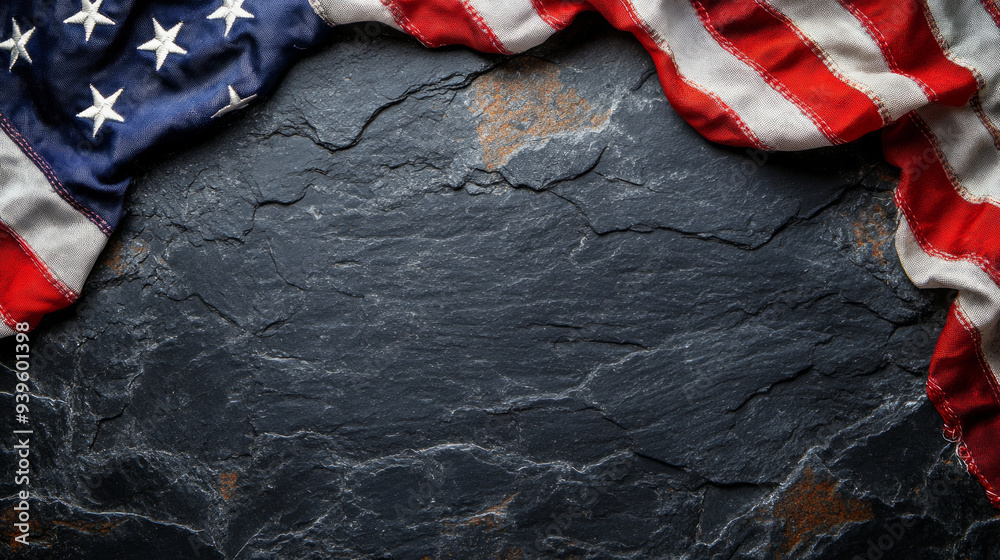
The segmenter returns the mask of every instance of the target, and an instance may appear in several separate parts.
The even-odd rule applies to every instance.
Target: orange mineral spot
[[[25,546],[14,538],[22,533],[14,529],[13,524],[18,522],[14,510],[9,510],[0,515],[0,530],[3,534],[3,541],[9,549],[16,551]]]
[[[229,501],[234,496],[239,474],[236,472],[220,473],[220,492],[224,500]]]
[[[477,131],[482,151],[482,159],[487,169],[492,170],[506,163],[515,152],[531,143],[562,133],[596,129],[605,124],[610,114],[610,109],[600,110],[578,95],[574,89],[563,84],[560,78],[561,71],[557,65],[534,58],[524,57],[476,79],[473,85],[473,103],[469,109],[482,115]]]
[[[885,266],[889,266],[885,255],[892,243],[894,221],[882,205],[875,205],[872,209],[866,210],[859,220],[853,223],[855,243],[859,249],[869,248],[873,258],[881,262]]]
[[[517,547],[512,547],[514,548],[510,548],[505,552],[497,555],[498,560],[523,560],[523,553],[521,549]]]
[[[819,477],[810,469],[806,469],[801,479],[792,485],[774,505],[774,514],[778,521],[784,523],[784,542],[777,557],[785,558],[799,545],[819,535],[825,534],[847,523],[867,521],[872,518],[873,513],[870,505],[862,501],[842,495],[837,489],[835,480],[827,476]]]
[[[507,498],[501,503],[486,509],[471,516],[457,521],[449,521],[444,523],[445,528],[453,534],[459,527],[473,527],[489,531],[493,531],[501,528],[507,520],[507,508],[511,501],[516,497],[515,493]]]
[[[119,239],[114,241],[107,251],[108,256],[103,260],[102,264],[108,267],[118,276],[138,270],[139,264],[148,251],[143,242],[137,239],[133,240],[126,244]]]

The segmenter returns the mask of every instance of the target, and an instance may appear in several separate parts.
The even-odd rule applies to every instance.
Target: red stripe
[[[869,96],[855,88],[833,73],[825,63],[819,48],[804,37],[784,15],[753,0],[691,0],[706,28],[725,49],[757,71],[770,86],[792,102],[815,123],[821,132],[834,144],[855,139],[886,124],[888,120]]]
[[[589,4],[575,0],[532,0],[532,4],[539,16],[548,24],[556,30],[561,30],[568,26],[579,13],[593,9]]]
[[[36,326],[44,314],[66,307],[75,301],[76,295],[52,276],[45,265],[31,251],[17,235],[4,224],[0,222],[0,262],[4,263],[0,271],[0,313],[5,323],[12,327],[19,322],[28,322],[32,327]]]
[[[939,43],[937,35],[929,20],[923,0],[906,0],[895,2],[886,2],[882,0],[840,0],[841,4],[855,16],[879,45],[890,68],[895,72],[915,80],[923,89],[929,100],[947,105],[960,106],[965,104],[978,88],[977,80],[971,71],[949,59]]]
[[[977,264],[1000,284],[1000,246],[995,237],[1000,228],[1000,209],[989,203],[971,203],[960,195],[958,181],[935,145],[936,141],[924,122],[912,112],[896,125],[885,130],[883,142],[885,156],[888,161],[902,170],[900,182],[896,194],[897,205],[907,219],[915,236],[922,246],[932,247],[953,257],[965,259]]]
[[[995,283],[1000,279],[995,263],[998,252],[997,243],[988,241],[1000,228],[1000,209],[988,203],[971,203],[960,196],[955,178],[936,145],[936,140],[922,120],[911,112],[898,123],[884,132],[883,143],[886,159],[903,170],[895,198],[922,250],[932,256],[951,260],[961,258],[973,262],[990,275]],[[1000,431],[1000,388],[983,354],[981,333],[967,320],[956,303],[952,308],[935,350],[929,370],[927,393],[945,421],[946,434],[959,442],[958,450],[968,469],[983,485],[992,503],[1000,508],[1000,447],[995,445]]]
[[[592,4],[618,29],[630,32],[636,36],[651,55],[656,66],[663,89],[674,110],[688,123],[709,140],[727,145],[771,149],[763,143],[737,113],[712,92],[683,77],[670,57],[659,45],[663,40],[641,20],[630,4],[621,0],[592,0]]]
[[[992,18],[998,27],[1000,27],[1000,9],[997,4],[994,0],[981,0],[981,2],[987,12]]]
[[[1000,482],[1000,446],[995,445],[1000,431],[1000,388],[982,353],[982,340],[979,332],[963,315],[957,305],[953,306],[938,341],[930,367],[927,388],[928,395],[945,421],[945,432],[952,439],[959,440],[958,450],[968,469],[983,485],[990,500],[996,507],[1000,507],[1000,494],[997,487]]]
[[[510,54],[484,20],[471,6],[460,0],[438,0],[434,2],[427,2],[423,0],[386,0],[386,5],[401,28],[418,39],[428,47],[438,47],[446,45],[461,44],[483,52]]]

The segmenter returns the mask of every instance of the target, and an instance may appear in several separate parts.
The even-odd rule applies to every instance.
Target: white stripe
[[[998,154],[992,137],[969,105],[961,107],[950,107],[933,104],[918,110],[917,114],[927,122],[935,136],[947,161],[961,185],[960,194],[972,203],[987,202],[1000,205],[1000,167],[997,163]]]
[[[331,26],[336,25],[361,22],[379,22],[401,31],[392,14],[380,0],[309,0],[315,12]]]
[[[812,0],[808,2],[797,0],[769,0],[770,4],[789,18],[798,29],[816,44],[833,64],[838,72],[848,80],[864,86],[883,102],[891,121],[928,103],[928,99],[919,85],[910,78],[893,72],[890,68],[879,45],[872,39],[855,17],[836,0]]]
[[[3,322],[0,322],[0,338],[11,336],[15,335],[15,331],[13,330]]]
[[[992,121],[997,124],[1000,114],[1000,66],[997,61],[1000,48],[1000,29],[979,1],[928,0],[928,6],[936,22],[938,30],[948,43],[955,62],[977,70],[985,79],[985,86],[981,92],[981,100],[984,108]]]
[[[515,53],[523,52],[544,42],[555,30],[540,17],[529,0],[464,0],[479,14],[508,51]]]
[[[959,109],[931,106],[917,112],[930,126],[938,138],[942,150],[962,186],[961,195],[972,202],[987,202],[1000,205],[1000,166],[993,136],[973,110],[967,106]],[[994,127],[1000,126],[1000,66],[997,62],[1000,48],[1000,29],[979,1],[960,2],[937,0],[929,0],[928,5],[942,38],[948,43],[951,57],[955,62],[977,71],[985,81],[979,95],[983,111]]]
[[[636,13],[655,34],[653,38],[674,61],[681,75],[711,91],[736,112],[764,144],[779,150],[797,150],[831,145],[829,141],[799,108],[768,85],[756,71],[720,46],[702,24],[693,6],[687,2],[660,2],[652,0],[631,1]]]
[[[981,334],[983,354],[995,376],[1000,370],[1000,332],[997,327],[1000,322],[1000,287],[978,266],[966,260],[955,260],[927,254],[919,245],[906,220],[901,216],[895,239],[897,253],[906,272],[914,284],[922,288],[947,288],[960,290],[956,302],[962,311]]]
[[[27,242],[36,256],[45,263],[56,278],[78,294],[108,239],[99,228],[56,193],[44,175],[8,135],[0,132],[0,220]]]

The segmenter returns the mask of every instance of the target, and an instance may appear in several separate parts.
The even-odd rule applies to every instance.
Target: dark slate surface
[[[33,547],[13,546],[9,499],[3,502],[2,557],[80,559],[692,559],[725,558],[997,559],[995,513],[941,435],[941,421],[923,393],[927,362],[950,295],[918,292],[903,275],[891,244],[893,171],[881,164],[877,137],[842,149],[770,155],[709,145],[671,112],[647,57],[636,42],[586,17],[550,43],[524,56],[504,60],[459,49],[430,50],[372,25],[351,27],[293,69],[277,93],[199,142],[145,163],[124,224],[94,272],[81,303],[48,319],[35,337],[35,461]],[[12,410],[11,343],[3,341],[2,410]],[[2,477],[2,494],[13,494],[12,476]]]

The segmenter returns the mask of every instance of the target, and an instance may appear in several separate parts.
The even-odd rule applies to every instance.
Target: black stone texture
[[[1000,528],[979,485],[965,472],[923,391],[927,365],[951,294],[917,291],[903,274],[892,246],[894,172],[881,161],[878,136],[835,149],[776,155],[717,146],[702,139],[670,109],[647,55],[633,39],[589,15],[529,54],[503,59],[454,48],[433,50],[373,24],[347,27],[293,68],[275,93],[197,141],[145,162],[121,226],[76,305],[47,319],[33,336],[33,546],[12,543],[13,475],[0,478],[0,557],[22,559],[382,559],[423,560],[466,559],[996,559]],[[13,403],[12,342],[2,341],[0,427],[8,434]],[[14,465],[12,450],[5,444],[1,464]]]

